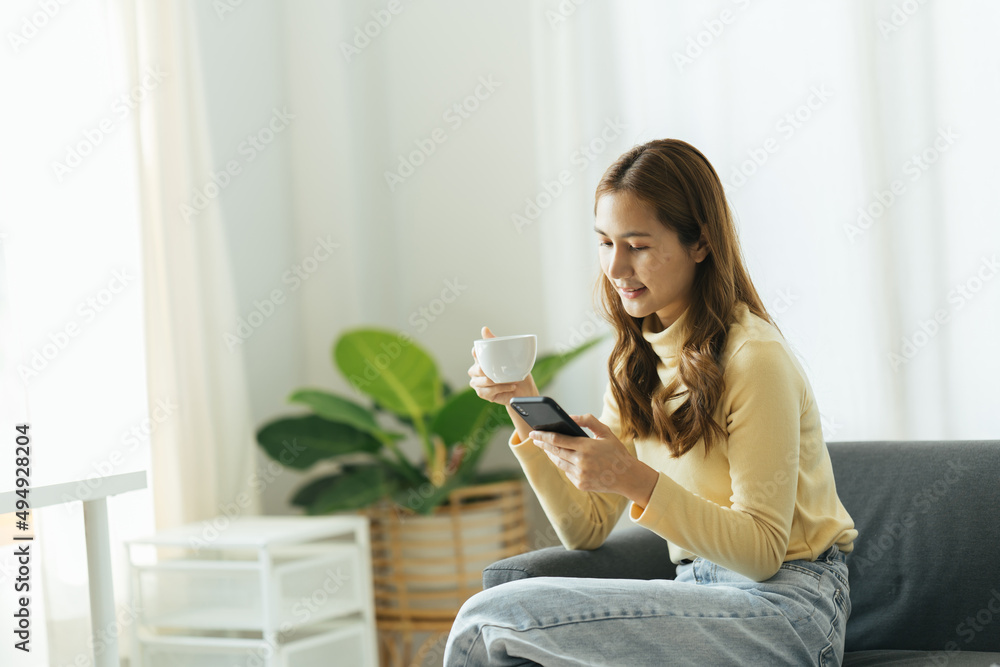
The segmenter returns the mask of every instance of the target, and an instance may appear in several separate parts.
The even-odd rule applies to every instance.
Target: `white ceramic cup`
[[[537,337],[533,334],[527,334],[474,340],[474,347],[478,362],[486,376],[496,383],[518,382],[525,379],[532,369],[536,356]]]

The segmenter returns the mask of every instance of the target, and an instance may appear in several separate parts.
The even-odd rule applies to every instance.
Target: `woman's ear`
[[[707,257],[711,250],[704,232],[702,232],[700,237],[692,252],[692,257],[696,263],[700,263]]]

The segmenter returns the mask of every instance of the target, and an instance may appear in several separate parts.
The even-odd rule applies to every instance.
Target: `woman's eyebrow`
[[[652,235],[648,233],[635,231],[630,231],[622,234],[617,238],[644,237],[651,237]],[[598,234],[605,236],[611,236],[606,233],[595,226],[594,231]]]

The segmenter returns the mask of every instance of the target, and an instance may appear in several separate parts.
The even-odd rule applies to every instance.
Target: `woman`
[[[683,141],[664,139],[634,147],[611,165],[598,185],[595,198],[595,229],[602,272],[597,285],[605,318],[615,326],[616,343],[608,361],[609,378],[601,417],[572,416],[595,437],[579,438],[532,430],[507,403],[514,396],[539,395],[531,375],[517,384],[493,384],[474,363],[470,383],[482,398],[506,405],[516,428],[509,443],[564,547],[591,550],[601,545],[624,511],[631,521],[667,539],[671,561],[677,564],[675,581],[541,577],[508,583],[476,594],[462,606],[447,643],[446,665],[655,665],[840,664],[850,608],[846,554],[858,533],[838,497],[815,398],[806,375],[766,311],[745,269],[733,221],[716,171],[699,151]]]

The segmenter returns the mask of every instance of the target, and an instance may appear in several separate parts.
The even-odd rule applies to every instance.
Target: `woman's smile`
[[[643,286],[638,288],[630,289],[623,288],[619,288],[619,292],[624,298],[629,299],[634,299],[638,298],[643,295],[647,292],[647,288]]]

